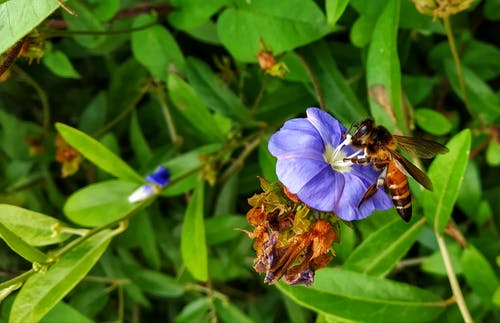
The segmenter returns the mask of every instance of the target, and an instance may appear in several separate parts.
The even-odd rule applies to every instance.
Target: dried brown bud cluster
[[[331,213],[318,212],[301,203],[296,197],[285,191],[283,186],[278,183],[270,183],[260,177],[263,192],[255,195],[248,200],[252,208],[247,214],[247,220],[254,228],[253,232],[246,232],[250,238],[255,239],[253,246],[256,252],[256,257],[254,261],[254,269],[259,273],[265,273],[265,283],[274,284],[282,278],[284,282],[290,285],[302,284],[307,286],[312,284],[316,270],[327,266],[334,254],[332,244],[338,236],[338,219]]]
[[[71,175],[78,171],[81,160],[82,159],[80,153],[66,142],[59,134],[56,138],[56,145],[57,149],[55,159],[58,162],[62,164],[61,176],[66,177]]]
[[[467,9],[470,7],[474,0],[411,0],[415,5],[416,9],[421,13],[432,16],[434,19],[441,18],[441,19],[458,13]]]
[[[278,62],[272,52],[263,50],[265,51],[258,52],[257,57],[260,68],[266,72],[269,75],[278,77],[283,78],[288,71],[288,68],[284,62]]]

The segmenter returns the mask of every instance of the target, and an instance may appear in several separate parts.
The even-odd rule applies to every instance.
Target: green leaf
[[[476,40],[470,40],[465,44],[463,54],[461,54],[461,62],[475,73],[482,79],[486,81],[492,80],[500,75],[500,62],[495,58],[500,56],[500,49],[492,44]],[[449,58],[452,58],[451,53],[448,48],[447,55],[449,52]],[[445,46],[449,48],[447,41]]]
[[[486,152],[486,160],[489,165],[493,167],[498,166],[500,165],[500,143],[496,141],[497,140],[493,138],[489,143]]]
[[[109,88],[108,99],[108,115],[117,115],[126,111],[137,105],[138,101],[143,96],[149,77],[147,70],[134,59],[130,58],[114,70],[112,75],[111,84]]]
[[[500,0],[486,0],[484,6],[484,14],[487,19],[491,20],[496,21],[500,20]]]
[[[167,85],[170,96],[176,107],[191,124],[191,126],[201,133],[207,142],[214,142],[221,141],[224,137],[214,117],[193,89],[177,75],[173,74],[169,74],[167,80]]]
[[[217,31],[217,27],[215,21],[210,20],[202,25],[190,30],[186,31],[187,34],[201,42],[214,45],[220,45],[221,43]]]
[[[58,302],[47,314],[40,322],[43,323],[61,322],[70,323],[92,323],[93,320],[85,316],[77,310],[71,306],[63,302]]]
[[[123,248],[140,248],[142,255],[142,257],[147,265],[155,270],[160,270],[161,266],[157,233],[155,229],[157,223],[153,223],[152,215],[145,208],[130,218],[128,228],[126,231],[116,238],[117,243]]]
[[[59,227],[66,226],[66,224],[56,219],[41,213],[36,212],[12,205],[0,204],[0,223],[10,230],[10,231],[23,239],[27,244],[34,246],[43,246],[62,242],[71,236],[65,233],[56,233],[58,228]]]
[[[5,281],[0,284],[0,303],[2,303],[9,295],[17,290],[22,287],[23,283],[24,282],[19,281],[17,282],[13,282],[10,280],[6,281]]]
[[[435,275],[444,276],[442,277],[449,275],[444,264],[442,255],[440,250],[437,250],[425,259],[421,266],[422,270],[428,273]],[[455,243],[447,243],[448,252],[450,256],[451,262],[454,272],[458,275],[462,274],[462,268],[460,260],[462,254],[462,250],[459,244]]]
[[[76,149],[86,158],[108,173],[126,181],[138,182],[140,183],[144,181],[142,177],[131,168],[121,159],[96,140],[82,132],[74,128],[60,123],[56,123],[56,128],[66,142]]]
[[[387,0],[374,1],[350,0],[350,4],[355,10],[359,12],[360,16],[354,23],[351,30],[350,35],[351,41],[355,46],[360,47],[365,47],[370,41],[375,28],[376,23],[382,12],[387,3]]]
[[[307,107],[315,105],[317,101],[314,99],[303,84],[288,84],[285,86],[281,86],[274,91],[265,95],[262,99],[256,112],[254,118],[270,124],[283,121],[294,117],[298,114],[303,113]],[[328,97],[328,92],[324,94]]]
[[[176,157],[165,162],[163,165],[170,170],[172,176],[171,180],[173,183],[168,186],[161,194],[165,196],[175,196],[186,192],[195,187],[197,182],[199,172],[196,171],[201,169],[204,164],[205,156],[214,153],[221,148],[221,144],[209,144],[198,148]]]
[[[349,226],[344,222],[340,222],[341,243],[337,244],[334,244],[335,255],[336,253],[335,259],[343,263],[347,258],[349,258],[356,245],[357,241],[356,233],[353,228]]]
[[[170,2],[176,9],[168,15],[168,20],[175,28],[186,31],[192,30],[208,22],[211,16],[213,15],[229,2],[228,0],[213,0],[209,1],[201,0],[174,0]]]
[[[87,4],[79,1],[72,1],[70,4],[71,9],[76,12],[78,16],[74,16],[63,10],[64,21],[68,23],[68,30],[73,31],[87,31],[86,35],[77,35],[73,36],[73,39],[82,46],[91,50],[95,50],[99,51],[100,47],[104,47],[110,40],[110,36],[95,34],[91,32],[102,32],[106,30],[99,19],[89,7]]]
[[[295,286],[290,286],[279,283],[278,288],[300,305],[322,314],[335,317],[340,320],[375,322],[421,322],[434,320],[444,310],[445,306],[437,295],[425,290],[409,285],[380,278],[372,277],[338,268],[325,268],[316,272],[315,282],[311,287]]]
[[[248,111],[237,95],[224,83],[222,79],[215,74],[207,64],[195,58],[191,57],[187,59],[187,75],[189,82],[195,91],[209,108],[214,111],[235,120],[243,121],[247,119]]]
[[[325,2],[327,18],[327,22],[329,26],[334,26],[338,20],[345,10],[349,1],[350,0],[326,0]]]
[[[24,240],[19,236],[14,233],[1,223],[0,224],[0,236],[6,243],[10,248],[22,257],[27,260],[33,263],[43,263],[47,261],[47,256],[42,252],[36,248],[30,245]]]
[[[31,122],[27,122],[17,118],[15,116],[8,113],[3,110],[0,110],[0,124],[1,128],[0,135],[0,146],[2,147],[2,151],[6,153],[11,158],[17,160],[29,160],[33,158],[29,155],[29,151],[26,146],[27,145],[19,144],[25,142],[27,138],[38,138],[41,133],[41,127]]]
[[[183,261],[188,271],[192,274],[194,278],[200,281],[207,281],[208,277],[207,254],[207,247],[206,243],[204,222],[203,218],[204,212],[204,181],[200,178],[194,191],[189,201],[182,227],[181,240],[181,253]]]
[[[437,156],[429,168],[428,175],[432,182],[434,187],[434,191],[425,191],[423,197],[424,214],[433,225],[435,231],[442,233],[451,215],[464,175],[468,160],[471,142],[470,129],[465,129],[451,139],[447,145],[450,151],[445,154]]]
[[[233,322],[246,323],[250,323],[255,322],[237,307],[231,303],[227,300],[222,300],[219,298],[215,298],[214,303],[217,314],[221,318],[223,322]]]
[[[236,207],[239,195],[239,187],[240,189],[239,180],[239,172],[235,172],[224,181],[215,202],[212,213],[217,216],[221,215],[232,214],[236,212]]]
[[[225,10],[219,17],[217,24],[218,33],[222,42],[236,60],[246,62],[257,62],[257,53],[263,50],[261,43],[272,49],[274,53],[279,53],[297,48],[320,38],[331,30],[326,23],[325,18],[319,7],[312,0],[294,0],[281,2],[261,0],[254,0],[250,2],[240,1],[237,9],[231,8]]]
[[[498,288],[497,288],[493,296],[492,302],[494,302],[492,303],[498,307],[500,307],[500,287]]]
[[[248,228],[248,224],[245,216],[239,215],[217,215],[219,216],[212,217],[205,220],[206,239],[208,246],[222,243],[233,239],[237,237],[242,235],[242,232],[236,229],[243,229]]]
[[[143,268],[138,268],[134,267],[133,270],[127,270],[128,275],[143,291],[159,297],[164,297],[168,298],[179,297],[184,293],[184,289],[181,283],[177,282],[173,277],[167,275],[156,271],[150,270]]]
[[[127,278],[127,275],[125,273],[125,266],[123,257],[116,256],[109,252],[104,254],[101,258],[99,262],[100,266],[103,270],[107,277],[120,277]],[[126,294],[131,300],[140,305],[146,308],[150,308],[151,306],[150,301],[146,297],[140,287],[131,280],[128,284],[124,284],[123,288]]]
[[[107,305],[111,295],[110,294],[105,283],[87,282],[89,283],[83,283],[74,290],[71,294],[69,301],[70,305],[89,317],[94,317]]]
[[[175,323],[184,323],[201,322],[206,321],[204,319],[210,309],[212,304],[212,300],[205,298],[199,298],[187,304],[175,318]]]
[[[95,95],[92,99],[86,106],[85,109],[79,117],[78,128],[82,131],[89,134],[95,134],[98,130],[104,126],[106,120],[106,116],[108,108],[107,103],[107,97],[106,92],[102,91]]]
[[[421,104],[421,102],[430,97],[432,93],[434,87],[438,83],[436,78],[425,76],[416,76],[404,75],[402,80],[404,92],[413,106],[417,106]]]
[[[42,60],[45,66],[52,72],[56,75],[61,77],[78,79],[82,76],[76,71],[71,62],[68,58],[64,52],[56,50],[57,51],[52,51],[48,52],[43,56]]]
[[[489,85],[479,78],[477,74],[472,70],[462,65],[462,70],[469,104],[476,117],[489,124],[493,124],[500,119],[500,100],[496,95]],[[452,60],[446,60],[444,64],[446,73],[448,77],[453,90],[457,96],[459,96],[463,101],[463,94],[460,88],[456,67]]]
[[[290,323],[300,323],[307,322],[311,320],[311,312],[306,309],[302,307],[297,305],[292,299],[285,294],[282,294],[282,296],[283,302],[286,308],[289,320]],[[317,317],[315,323],[319,323],[318,319]]]
[[[469,218],[478,220],[477,214],[482,198],[482,186],[480,174],[477,164],[473,159],[468,164],[465,172],[463,182],[460,189],[459,194],[457,198],[457,204]]]
[[[83,279],[98,260],[107,247],[112,237],[112,231],[108,230],[99,233],[78,245],[63,256],[45,272],[37,272],[27,280],[19,292],[12,307],[9,320],[11,322],[33,322],[38,321],[46,314]]]
[[[440,113],[434,110],[422,108],[415,110],[415,119],[418,126],[424,130],[432,134],[439,136],[446,134],[451,131],[452,125],[450,121],[444,116]]]
[[[331,55],[327,44],[323,41],[319,41],[305,48],[303,52],[306,59],[313,73],[316,77],[328,111],[343,123],[346,124],[359,120],[367,116],[367,112],[358,100],[352,89],[348,84],[344,77],[339,70]]]
[[[110,19],[114,16],[116,15],[120,8],[120,0],[108,0],[106,1],[100,1],[95,3],[94,14],[102,21],[106,21]]]
[[[167,71],[184,71],[184,58],[180,49],[177,43],[168,30],[164,27],[160,25],[157,25],[138,31],[133,32],[131,40],[133,54],[136,59],[148,69],[155,78],[162,80],[166,78]],[[148,15],[141,15],[135,19],[133,27],[139,27],[153,22],[155,18]]]
[[[59,7],[56,1],[52,0],[41,0],[32,2],[28,2],[23,0],[10,0],[0,4],[0,31],[0,53],[3,53],[16,43],[19,40],[31,31],[49,16],[53,11]]]
[[[145,137],[138,119],[136,111],[132,115],[129,132],[130,138],[130,142],[135,154],[135,157],[139,164],[143,167],[148,164],[146,163],[152,158],[153,154],[148,142]]]
[[[433,33],[445,35],[445,30],[441,21],[433,18],[432,16],[423,14],[418,11],[415,6],[415,3],[411,1],[401,1],[401,6],[399,24],[400,29],[409,29],[411,33],[414,31],[420,34],[425,35],[429,35]]]
[[[491,265],[483,255],[473,245],[469,244],[462,254],[461,261],[464,275],[468,285],[472,287],[473,291],[478,295],[485,304],[491,304],[495,293],[496,289],[500,287],[500,282]]]
[[[138,206],[128,202],[128,196],[140,185],[118,180],[111,180],[89,185],[75,192],[69,197],[64,206],[64,212],[67,218],[73,222],[85,226],[101,226],[110,223],[119,219]]]
[[[402,257],[407,253],[409,249],[418,238],[425,222],[421,219],[415,222],[410,226],[397,218],[372,234],[359,245],[349,257],[344,264],[344,268],[366,274],[372,276],[383,276],[387,275]]]
[[[379,17],[373,31],[372,39],[368,50],[367,67],[367,85],[370,92],[376,92],[371,95],[370,104],[370,108],[371,114],[377,122],[383,125],[392,131],[397,127],[404,133],[407,129],[406,122],[406,116],[403,110],[401,92],[401,79],[400,64],[398,55],[397,40],[400,4],[400,0],[389,0],[385,8]],[[387,103],[389,104],[381,104],[381,102]]]
[[[276,173],[276,159],[269,153],[268,148],[268,137],[266,140],[262,140],[259,146],[258,150],[259,164],[262,175],[265,179],[271,182],[275,182],[279,180],[278,179]]]

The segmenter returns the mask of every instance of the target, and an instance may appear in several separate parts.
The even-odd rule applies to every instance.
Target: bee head
[[[374,125],[374,120],[369,118],[362,120],[359,124],[355,124],[355,130],[353,136],[353,137],[361,139],[361,138],[366,136],[370,134],[372,132]]]

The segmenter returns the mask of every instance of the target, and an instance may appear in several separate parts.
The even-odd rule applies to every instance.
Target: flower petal
[[[314,159],[303,158],[303,156],[296,158],[278,159],[276,166],[276,173],[278,178],[291,193],[295,194],[303,188],[303,186],[309,182],[321,172],[325,169],[331,168],[326,162]]]
[[[308,120],[311,122],[318,132],[323,140],[324,143],[332,145],[333,147],[337,147],[343,139],[342,134],[348,130],[339,122],[335,119],[329,114],[317,108],[308,108],[306,111]]]
[[[135,190],[128,198],[128,202],[130,203],[134,203],[145,200],[151,196],[156,193],[156,191],[155,187],[150,184],[144,184]]]
[[[328,166],[321,171],[314,177],[309,180],[302,188],[301,190],[296,193],[300,200],[309,206],[320,211],[329,212],[334,211],[339,199],[344,198],[341,196],[345,183],[344,176],[336,172],[328,165]]]
[[[345,185],[344,190],[342,193],[342,197],[336,206],[335,213],[341,218],[347,221],[358,220],[365,218],[373,213],[376,209],[383,210],[392,207],[392,200],[381,189],[373,196],[369,199],[363,202],[358,209],[358,205],[371,183],[353,174],[350,173],[346,175],[346,182],[349,185]]]
[[[153,183],[159,186],[159,187],[163,187],[167,185],[170,181],[170,177],[171,175],[169,170],[163,166],[158,166],[154,172],[154,173],[150,174],[146,176],[146,180],[151,183]]]
[[[386,210],[391,208],[395,205],[394,204],[391,197],[387,194],[385,193],[383,189],[380,189],[370,200],[370,201],[373,205],[375,209],[380,210]]]
[[[279,131],[272,135],[269,141],[268,149],[273,156],[280,158],[281,154],[292,151],[302,151],[306,149],[316,149],[318,152],[322,153],[324,149],[322,141],[317,131],[307,119],[304,118],[300,119],[294,119],[287,121]]]

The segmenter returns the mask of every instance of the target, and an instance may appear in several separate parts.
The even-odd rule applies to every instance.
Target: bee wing
[[[408,153],[416,153],[417,156],[423,158],[431,158],[439,153],[441,154],[446,153],[450,150],[443,145],[434,141],[418,138],[403,136],[393,135],[396,140],[399,148]]]
[[[433,186],[431,181],[425,173],[409,161],[403,156],[395,151],[391,151],[391,154],[399,170],[406,174],[408,174],[414,178],[418,182],[427,189],[431,191],[433,190]]]

